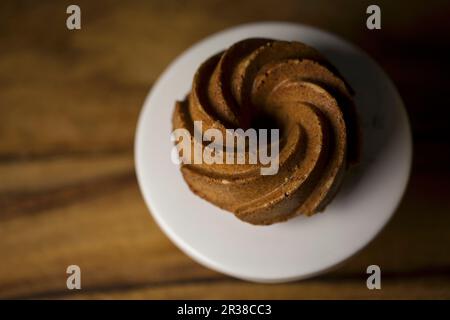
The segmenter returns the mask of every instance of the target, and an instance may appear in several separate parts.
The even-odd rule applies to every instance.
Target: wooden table
[[[450,86],[448,63],[450,25],[448,21],[450,7],[448,2],[427,1],[426,7],[421,1],[398,3],[379,1],[382,11],[382,30],[372,31],[365,28],[367,1],[323,1],[319,3],[307,1],[247,1],[243,4],[231,1],[107,1],[75,1],[82,9],[82,30],[69,32],[65,25],[67,3],[51,1],[27,2],[18,1],[0,1],[0,298],[357,298],[450,298],[450,169],[450,144],[443,136],[448,130],[450,112],[448,91]],[[334,272],[301,282],[271,285],[254,284],[233,279],[201,267],[177,249],[158,228],[145,207],[136,182],[133,160],[133,139],[138,114],[148,90],[169,62],[190,45],[208,35],[227,27],[257,20],[282,20],[306,23],[337,33],[365,49],[382,65],[398,86],[411,117],[415,143],[415,157],[410,184],[396,215],[381,235],[353,259]],[[376,263],[382,268],[382,290],[367,290],[365,267]],[[82,268],[82,289],[70,291],[66,288],[66,267],[73,263]]]

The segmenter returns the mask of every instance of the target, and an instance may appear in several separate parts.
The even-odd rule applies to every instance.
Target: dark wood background
[[[0,1],[0,298],[370,298],[450,298],[450,147],[446,136],[449,129],[449,109],[450,3],[446,1],[376,1],[382,7],[382,30],[369,31],[365,27],[367,1],[216,1],[75,1],[82,8],[82,31],[68,31],[65,26],[66,8],[72,1]],[[414,163],[409,187],[396,215],[381,235],[353,259],[336,271],[309,280],[287,284],[263,285],[236,280],[209,270],[195,263],[176,248],[157,227],[147,211],[137,186],[133,163],[133,140],[137,117],[147,92],[168,63],[193,43],[219,30],[242,23],[263,20],[279,20],[305,23],[337,33],[363,48],[376,59],[396,83],[408,109],[414,134]],[[382,267],[382,290],[368,291],[365,285],[365,269],[372,263]],[[82,268],[82,290],[74,292],[66,289],[66,266],[77,263]]]

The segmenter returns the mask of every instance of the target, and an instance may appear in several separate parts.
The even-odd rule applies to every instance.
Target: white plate
[[[137,127],[135,146],[136,173],[143,196],[154,218],[165,233],[184,252],[198,262],[210,268],[237,278],[260,282],[279,282],[307,278],[330,269],[350,257],[370,242],[386,224],[393,214],[404,192],[409,175],[412,155],[411,136],[408,120],[400,96],[391,81],[376,64],[362,51],[334,35],[306,26],[287,23],[267,22],[238,26],[213,35],[198,43],[179,56],[166,70],[152,89],[144,104]],[[282,223],[269,226],[254,226],[240,221],[232,214],[222,210],[194,195],[184,181],[178,167],[171,160],[171,119],[175,100],[184,98],[189,91],[194,73],[199,65],[207,58],[238,41],[249,37],[267,37],[277,39],[302,41],[320,50],[340,71],[356,92],[356,102],[362,121],[364,140],[362,164],[347,176],[342,189],[324,212],[309,218],[301,216]]]

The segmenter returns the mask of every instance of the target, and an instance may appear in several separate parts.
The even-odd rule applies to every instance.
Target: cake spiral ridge
[[[186,129],[190,134],[190,143],[195,144],[195,131],[213,129],[227,135],[227,129],[276,128],[280,132],[278,141],[270,141],[279,145],[278,172],[272,175],[262,175],[260,170],[263,165],[259,162],[255,164],[199,163],[185,160],[181,167],[183,178],[194,193],[217,206],[234,213],[239,219],[254,224],[263,225],[283,221],[299,214],[311,215],[323,210],[335,195],[342,181],[345,171],[359,160],[360,138],[356,111],[353,101],[353,91],[335,68],[315,49],[302,43],[259,38],[251,38],[236,43],[226,50],[207,59],[198,69],[194,77],[191,90],[185,100],[176,102],[172,120],[173,129]],[[197,141],[203,149],[207,147],[204,141]],[[194,125],[201,122],[201,127]]]

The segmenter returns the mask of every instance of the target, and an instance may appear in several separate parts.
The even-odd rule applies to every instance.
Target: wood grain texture
[[[417,1],[405,3],[382,1],[382,31],[368,31],[365,27],[365,1],[283,1],[269,1],[212,1],[76,1],[82,9],[82,31],[68,31],[65,26],[67,1],[0,1],[0,298],[268,298],[333,299],[450,298],[450,145],[445,135],[449,126],[448,68],[450,4],[443,1]],[[305,23],[335,32],[364,48],[382,65],[398,86],[408,109],[414,133],[415,156],[411,180],[406,194],[392,221],[376,240],[340,268],[328,274],[304,281],[286,284],[264,285],[235,280],[202,267],[180,252],[163,234],[149,215],[138,189],[134,172],[133,143],[135,126],[141,106],[149,89],[168,63],[193,43],[210,34],[230,26],[258,20],[281,20]],[[380,264],[383,274],[382,291],[368,291],[365,285],[365,268],[371,264]],[[66,266],[77,263],[82,269],[82,290],[75,292],[66,289]]]

